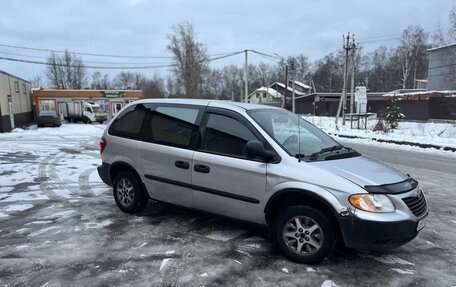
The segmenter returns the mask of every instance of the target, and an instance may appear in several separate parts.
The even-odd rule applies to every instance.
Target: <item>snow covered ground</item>
[[[419,152],[407,150],[407,147],[358,139],[342,139],[366,148],[360,152],[370,155],[387,155],[383,160],[406,172],[410,172],[422,183],[431,208],[428,225],[416,239],[402,247],[385,253],[365,254],[343,249],[331,259],[312,267],[291,262],[278,253],[266,236],[266,231],[254,225],[163,203],[150,202],[145,211],[138,216],[122,213],[114,203],[111,188],[103,184],[97,174],[95,167],[101,163],[97,146],[105,125],[64,124],[59,128],[31,128],[27,130],[16,129],[12,133],[0,134],[0,286],[7,286],[203,286],[304,286],[456,286],[454,270],[456,265],[454,207],[456,203],[453,192],[455,163],[447,157],[456,153],[435,150],[431,152],[415,147]]]
[[[424,123],[418,122],[400,122],[398,128],[388,133],[378,132],[371,131],[378,120],[376,119],[369,119],[367,123],[367,129],[356,129],[358,123],[354,122],[353,127],[355,128],[350,128],[350,121],[347,121],[343,127],[341,119],[339,119],[338,129],[336,129],[335,118],[331,117],[303,116],[303,118],[317,126],[326,132],[335,135],[356,136],[362,138],[372,138],[399,141],[404,141],[423,144],[430,144],[440,146],[456,148],[456,123],[438,123],[428,122]]]

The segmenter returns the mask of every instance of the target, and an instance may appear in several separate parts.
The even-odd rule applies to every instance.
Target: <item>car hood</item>
[[[367,185],[379,185],[399,182],[408,178],[408,176],[396,169],[375,159],[364,156],[358,156],[350,158],[333,160],[309,162],[309,164],[342,177],[358,185],[363,187]]]

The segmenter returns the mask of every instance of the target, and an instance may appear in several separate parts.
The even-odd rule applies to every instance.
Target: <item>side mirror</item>
[[[259,141],[252,140],[252,141],[247,142],[246,147],[246,153],[249,158],[257,157],[262,159],[266,162],[270,162],[274,157],[275,155],[274,153],[270,151],[266,151],[263,144]]]

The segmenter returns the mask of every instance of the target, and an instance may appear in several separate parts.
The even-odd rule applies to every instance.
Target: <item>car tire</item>
[[[99,121],[100,124],[103,124],[103,121]]]
[[[147,206],[148,198],[136,177],[133,173],[129,172],[120,172],[116,177],[114,181],[113,188],[113,193],[115,201],[119,208],[124,212],[132,214],[137,213],[141,211]]]
[[[309,206],[292,206],[287,208],[284,212],[280,214],[274,227],[274,238],[277,245],[287,258],[293,261],[308,264],[315,264],[324,260],[332,251],[335,245],[335,234],[328,217],[318,210]]]
[[[87,124],[92,124],[92,121],[87,117],[84,118],[84,123]]]

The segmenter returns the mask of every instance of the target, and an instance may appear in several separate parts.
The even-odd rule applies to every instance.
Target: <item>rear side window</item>
[[[245,158],[247,158],[245,151],[245,146],[248,141],[253,140],[258,140],[258,138],[244,125],[238,121],[230,117],[216,114],[209,114],[208,121],[207,123],[201,148],[204,151],[230,156]]]
[[[124,111],[115,120],[108,130],[109,134],[128,138],[139,139],[141,134],[141,128],[144,120],[147,113],[148,109],[141,104],[130,107]]]
[[[153,111],[152,111],[146,126],[145,141],[179,147],[192,149],[195,147],[196,139],[199,127],[197,124],[197,120],[200,113],[200,107],[179,107],[159,106]]]

